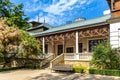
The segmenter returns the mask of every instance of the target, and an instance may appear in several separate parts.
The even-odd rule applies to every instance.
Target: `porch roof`
[[[50,29],[42,32],[34,33],[29,33],[29,34],[34,36],[37,37],[46,35],[51,34],[53,34],[57,32],[58,33],[59,31],[59,33],[64,31],[73,29],[78,28],[86,27],[96,24],[98,24],[106,22],[106,20],[110,19],[111,18],[111,14],[107,14],[109,15],[104,15],[104,16],[92,19],[83,21],[79,22],[81,21],[77,22],[73,22],[75,23],[68,24],[61,26],[53,28]]]

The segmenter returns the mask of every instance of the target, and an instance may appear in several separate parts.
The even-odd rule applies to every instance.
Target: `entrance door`
[[[82,53],[83,48],[82,50],[83,46],[83,43],[79,43],[79,53]]]
[[[58,55],[62,54],[63,52],[63,45],[58,45]]]

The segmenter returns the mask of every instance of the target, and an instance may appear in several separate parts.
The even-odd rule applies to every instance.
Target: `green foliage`
[[[13,26],[11,27],[10,28],[7,24],[6,26],[6,19],[0,18],[0,49],[1,57],[3,57],[5,62],[4,67],[9,63],[10,63],[12,59],[11,58],[15,57],[18,51],[18,47],[20,42],[20,36],[19,29],[18,28]]]
[[[20,54],[23,54],[21,55],[27,58],[30,58],[36,56],[40,56],[41,50],[40,42],[33,37],[31,36],[26,32],[21,30],[21,43],[20,44],[22,48],[20,51]]]
[[[89,73],[92,74],[98,74],[103,75],[116,76],[120,76],[120,70],[115,70],[105,69],[101,70],[93,69],[89,69]]]
[[[1,57],[5,58],[0,60],[3,61],[4,59],[4,64],[3,64],[4,66],[2,67],[11,67],[12,63],[12,61],[15,61],[15,58],[18,57],[33,58],[39,58],[40,56],[41,50],[39,41],[34,38],[35,37],[30,36],[27,32],[20,30],[16,27],[12,26],[13,27],[6,25],[6,18],[5,21],[2,17],[0,20],[0,57]],[[26,64],[30,62],[26,60],[25,63]],[[32,65],[32,62],[31,63]]]
[[[74,66],[73,69],[74,72],[77,73],[84,73],[85,68],[80,65],[76,66]]]
[[[9,1],[11,0],[1,0],[0,3],[0,14],[1,12],[0,17],[6,17],[8,19],[7,22],[9,26],[14,26],[15,25],[21,29],[26,30],[28,27],[29,29],[29,23],[28,22],[29,18],[25,16],[27,15],[24,14],[23,8],[23,4],[15,5],[14,4]]]
[[[0,63],[4,62],[4,58],[2,57],[0,57]]]
[[[120,61],[120,56],[118,52],[117,51],[117,50],[111,48],[109,43],[107,42],[102,43],[98,44],[93,53],[93,57],[91,63],[92,67],[100,69],[119,69]]]

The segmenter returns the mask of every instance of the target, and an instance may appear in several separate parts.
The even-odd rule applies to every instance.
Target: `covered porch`
[[[90,57],[92,54],[93,50],[98,43],[108,40],[109,36],[109,25],[104,23],[104,24],[97,25],[97,27],[90,27],[84,28],[77,30],[71,31],[60,33],[53,34],[39,37],[40,38],[36,38],[39,39],[41,41],[42,45],[42,49],[43,55],[44,55],[48,54],[46,55],[53,54],[54,56],[54,58],[62,54],[62,53],[66,54],[64,55],[66,60],[80,60],[83,59],[84,61],[86,57],[86,60],[90,60],[91,59]]]
[[[96,25],[95,25],[91,27],[90,26],[86,28],[83,28],[71,31],[71,30],[66,32],[50,34],[36,38],[39,39],[41,41],[42,45],[43,55],[44,55],[48,54],[46,55],[52,54],[54,55],[54,59],[51,62],[51,68],[58,69],[59,66],[60,68],[60,65],[68,66],[68,68],[66,68],[71,70],[71,65],[80,63],[81,64],[85,63],[85,66],[89,66],[89,62],[92,58],[92,54],[93,50],[96,46],[99,43],[105,41],[109,39],[109,25],[105,23],[97,25]],[[63,69],[63,66],[61,66],[62,68],[60,69]],[[56,66],[58,67],[55,67]]]

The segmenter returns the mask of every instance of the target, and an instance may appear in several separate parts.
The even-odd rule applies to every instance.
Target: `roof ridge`
[[[106,14],[108,15],[105,15],[98,17],[86,20],[82,21],[72,22],[74,23],[67,24],[60,26],[55,27],[55,28],[59,27],[63,27],[64,26],[73,24],[78,23],[80,23],[93,20],[105,17],[106,16],[110,15],[111,14]]]

